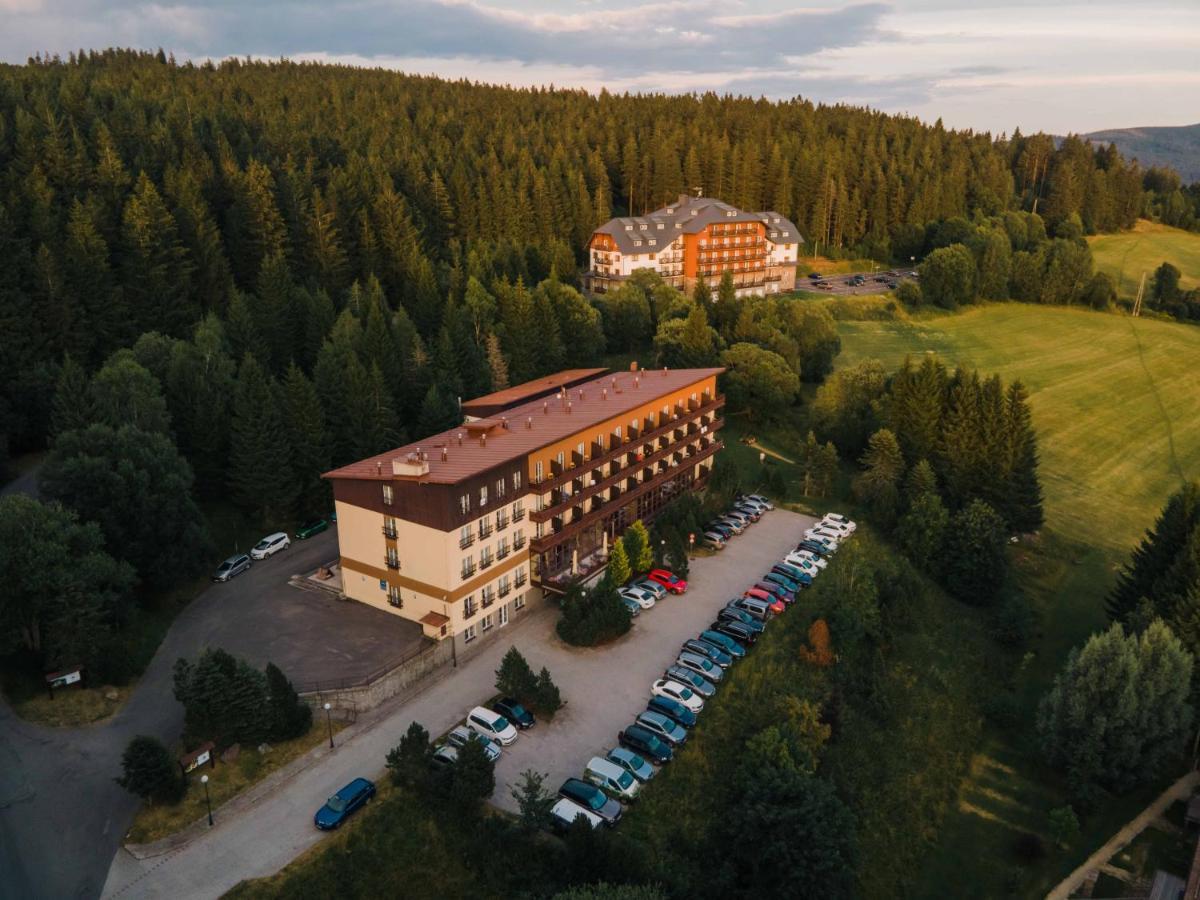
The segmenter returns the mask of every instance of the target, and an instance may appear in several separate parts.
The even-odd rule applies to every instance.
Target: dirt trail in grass
[[[1177,455],[1173,429],[1171,421],[1151,370],[1146,361],[1144,348],[1134,320],[1131,316],[1128,321],[1138,354],[1139,362],[1146,376],[1147,382],[1163,421],[1165,429],[1170,463],[1181,483],[1187,480]]]

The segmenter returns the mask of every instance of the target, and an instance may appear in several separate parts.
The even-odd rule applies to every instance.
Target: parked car
[[[659,696],[654,696],[647,702],[647,711],[659,713],[666,716],[676,723],[686,728],[694,727],[697,721],[697,715],[682,704],[667,697]]]
[[[725,526],[735,535],[739,535],[744,532],[749,522],[738,519],[735,519],[728,515],[725,515],[715,520],[716,524]]]
[[[705,531],[702,536],[703,542],[709,547],[714,550],[720,550],[724,549],[726,542],[726,538],[718,532],[714,531]]]
[[[731,508],[733,512],[743,515],[752,523],[756,523],[762,517],[762,511],[759,507],[744,503],[738,502]]]
[[[585,768],[584,779],[591,784],[600,788],[608,795],[622,801],[631,802],[637,797],[641,784],[631,773],[615,763],[602,757],[594,756],[588,762]]]
[[[766,605],[770,612],[776,615],[781,614],[786,608],[785,603],[766,591],[756,588],[751,588],[744,593],[743,599],[750,600],[754,600]],[[753,609],[743,606],[749,612],[753,615],[755,614]]]
[[[840,543],[838,535],[830,530],[820,527],[817,527],[806,530],[805,537],[810,540],[816,540],[821,541],[831,546],[834,550],[838,549]]]
[[[563,783],[558,792],[559,796],[568,799],[599,816],[607,825],[612,826],[621,818],[622,808],[619,802],[607,796],[604,791],[578,778],[569,778]]]
[[[674,751],[669,744],[641,725],[634,724],[629,726],[618,734],[618,742],[620,746],[633,751],[660,765],[666,764],[673,759]]]
[[[797,581],[787,576],[773,570],[763,575],[763,581],[776,584],[795,595],[801,590],[811,585],[811,577],[805,576],[803,581]]]
[[[795,601],[795,594],[792,592],[774,583],[765,581],[760,581],[755,583],[753,589],[761,591],[774,598],[780,600],[789,605]]]
[[[328,799],[314,816],[314,823],[318,829],[325,830],[337,829],[355,812],[370,801],[376,795],[376,787],[369,779],[359,777],[353,780]]]
[[[329,526],[329,522],[324,519],[314,519],[306,522],[299,527],[296,531],[296,539],[301,540],[308,539],[327,530]]]
[[[710,630],[730,637],[747,647],[755,643],[759,635],[742,622],[725,618],[719,618],[710,625]]]
[[[501,748],[499,744],[488,737],[464,726],[457,726],[446,736],[447,743],[456,748],[461,748],[469,741],[473,740],[482,744],[489,759],[494,763],[501,755]]]
[[[747,525],[751,524],[751,517],[746,513],[734,507],[732,507],[724,513],[724,518],[729,518],[736,521],[740,521],[743,525]]]
[[[647,610],[653,608],[656,602],[654,597],[650,592],[631,586],[627,586],[620,589],[618,592],[621,597],[631,599],[638,603],[641,608]]]
[[[808,572],[802,562],[806,562],[819,571],[823,571],[828,565],[828,560],[813,551],[804,549],[798,549],[789,553],[785,561],[789,565],[796,565]]]
[[[246,554],[237,554],[224,560],[212,576],[213,582],[224,582],[248,570],[251,565],[251,558]]]
[[[290,539],[285,532],[276,532],[265,537],[250,550],[250,557],[255,560],[261,560],[271,556],[280,551],[287,549],[290,545]]]
[[[512,744],[517,738],[518,734],[517,729],[502,715],[487,709],[481,706],[477,706],[471,710],[466,719],[467,725],[470,729],[505,746]]]
[[[761,634],[765,629],[765,623],[754,617],[744,610],[735,606],[731,603],[721,609],[718,613],[718,620],[723,621],[732,621],[742,625],[756,634]]]
[[[848,526],[839,523],[832,520],[823,520],[814,526],[822,532],[832,532],[839,541],[843,541],[854,533]]]
[[[723,670],[713,662],[708,656],[689,651],[680,653],[676,661],[676,665],[700,675],[712,683],[717,684],[723,679]]]
[[[651,594],[657,601],[664,599],[667,593],[667,589],[662,585],[648,577],[637,581],[632,584],[633,587]]]
[[[683,705],[694,713],[700,712],[704,706],[704,699],[685,684],[669,679],[659,679],[652,684],[651,693],[655,696],[665,697]]]
[[[769,510],[771,510],[775,508],[773,503],[765,496],[757,494],[749,494],[744,496],[744,499],[759,503]]]
[[[655,582],[671,593],[676,594],[682,594],[687,590],[688,582],[665,569],[655,569],[650,572],[647,578]]]
[[[703,676],[678,664],[674,664],[665,671],[666,678],[683,684],[703,698],[712,697],[716,691],[716,685]]]
[[[605,823],[603,818],[594,812],[567,798],[560,798],[551,809],[551,828],[560,833],[565,833],[577,819],[582,818],[594,829]]]
[[[797,551],[806,550],[822,557],[826,558],[836,553],[837,547],[832,545],[827,541],[805,538],[796,547]]]
[[[757,597],[746,596],[730,601],[733,606],[749,615],[765,625],[776,613],[772,605],[774,601]]]
[[[728,668],[734,661],[730,655],[715,645],[709,643],[697,638],[686,640],[681,649],[704,656],[721,668]]]
[[[433,765],[438,768],[449,768],[457,761],[458,755],[458,749],[454,746],[447,743],[437,746],[431,755],[430,760]]]
[[[856,532],[856,523],[841,514],[835,513],[828,513],[824,516],[823,521],[838,524],[836,525],[847,527],[851,533]]]
[[[815,272],[810,272],[807,277],[811,280],[820,280],[823,276],[819,273]]]
[[[703,526],[707,532],[713,532],[719,535],[727,542],[736,535],[732,527],[720,522],[714,521]]]
[[[608,751],[606,758],[631,774],[639,781],[643,783],[647,782],[655,776],[655,770],[646,759],[637,753],[624,747],[619,746]]]
[[[639,602],[630,597],[620,596],[620,598],[629,610],[631,617],[637,617],[641,611],[641,606]]]
[[[746,647],[727,635],[708,628],[699,635],[701,640],[713,644],[735,659],[745,658],[746,653]]]
[[[687,742],[687,732],[682,726],[662,713],[650,711],[640,713],[635,722],[645,728],[675,748]]]
[[[807,569],[803,567],[787,562],[781,562],[773,565],[771,571],[797,583],[802,583],[809,587],[817,572],[816,568],[809,563]]]
[[[820,568],[810,559],[793,554],[789,554],[782,562],[773,567],[773,571],[778,571],[790,577],[795,578],[800,575],[807,575],[810,581],[820,574]]]
[[[506,697],[496,701],[493,705],[494,710],[520,729],[524,730],[532,727],[537,723],[533,714],[514,698]]]

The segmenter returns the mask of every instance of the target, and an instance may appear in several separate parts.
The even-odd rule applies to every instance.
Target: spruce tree
[[[291,464],[292,455],[275,385],[253,355],[247,354],[240,365],[232,410],[230,464],[228,478],[234,500],[245,509],[256,513],[264,522],[286,520],[292,513],[297,492]]]
[[[554,682],[548,669],[543,666],[537,677],[534,699],[534,705],[541,714],[551,716],[563,706],[560,691]]]
[[[523,703],[532,703],[536,696],[537,678],[524,656],[513,645],[506,653],[502,659],[500,667],[495,671],[495,686],[497,691],[506,696],[514,698]]]
[[[713,323],[720,334],[728,340],[731,336],[732,330],[740,315],[742,303],[737,296],[731,273],[727,271],[722,274],[713,311]]]
[[[361,457],[371,456],[394,448],[403,442],[403,436],[390,392],[378,365],[373,363],[369,371],[364,371],[361,366],[356,366],[352,374],[359,384],[355,391],[355,408],[357,424],[355,435],[356,450],[355,455]]]
[[[69,354],[64,357],[56,384],[53,402],[50,414],[50,428],[52,436],[57,436],[67,431],[81,429],[90,423],[93,414],[89,394],[88,378],[81,366]]]
[[[1038,474],[1038,455],[1036,434],[1033,428],[1025,390],[1018,380],[1009,386],[1007,398],[1008,445],[1011,449],[1010,473],[1004,499],[1004,515],[1011,529],[1019,534],[1037,531],[1044,522],[1042,491]]]
[[[916,462],[910,470],[906,479],[905,488],[905,495],[910,504],[915,503],[918,498],[925,494],[937,494],[937,479],[932,467],[927,459],[922,458]]]
[[[122,229],[122,252],[124,293],[130,312],[140,331],[158,330],[176,336],[186,334],[199,318],[199,308],[191,296],[191,263],[179,237],[176,223],[151,179],[143,171],[124,210]]]
[[[871,436],[868,447],[860,461],[866,470],[857,478],[855,485],[856,494],[877,514],[885,525],[890,525],[899,511],[900,495],[899,485],[904,469],[904,462],[898,441],[889,429],[881,429]]]
[[[456,398],[443,392],[440,386],[435,382],[429,388],[422,403],[416,426],[415,439],[422,439],[428,436],[454,427],[463,421]]]
[[[1200,481],[1186,484],[1170,497],[1155,523],[1132,553],[1130,562],[1125,565],[1107,602],[1108,615],[1115,621],[1126,621],[1144,597],[1148,599],[1156,597],[1155,586],[1161,575],[1169,570],[1200,529]]]
[[[330,505],[330,493],[328,485],[320,476],[331,467],[331,457],[323,410],[315,386],[293,362],[288,368],[282,388],[282,411],[288,445],[291,451],[291,467],[296,479],[297,499],[297,513],[303,519],[326,511]]]
[[[945,539],[950,516],[936,492],[927,491],[914,496],[908,512],[900,519],[896,533],[900,544],[906,554],[918,568],[929,572],[938,558]]]
[[[1007,531],[1003,519],[983,501],[976,499],[952,517],[942,548],[939,574],[948,590],[959,599],[975,605],[988,605],[995,599],[1005,579],[1008,567],[1007,547]]]
[[[265,678],[270,721],[269,738],[277,741],[290,740],[301,736],[308,732],[312,723],[312,709],[308,704],[301,701],[291,682],[277,666],[269,662],[265,671]]]
[[[499,339],[494,333],[487,333],[486,338],[486,356],[492,384],[494,390],[502,390],[510,386],[507,361],[502,352]]]
[[[117,783],[143,800],[173,804],[182,799],[185,787],[178,765],[166,746],[154,736],[138,735],[131,739],[122,755],[122,776],[116,779]]]

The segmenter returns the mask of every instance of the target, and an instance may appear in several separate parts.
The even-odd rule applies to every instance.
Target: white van
[[[250,550],[250,556],[256,560],[261,560],[271,556],[280,551],[287,549],[290,545],[289,536],[283,532],[278,532],[266,536]]]
[[[630,802],[637,798],[641,783],[629,772],[611,761],[595,755],[589,761],[585,770],[584,779],[614,797],[625,802]]]
[[[583,818],[594,830],[603,824],[603,820],[599,815],[569,799],[563,798],[557,801],[551,811],[551,819],[552,825],[558,832],[566,832],[577,818]]]
[[[472,730],[496,741],[505,746],[512,744],[517,738],[517,730],[504,716],[482,707],[475,707],[467,716],[467,726]]]

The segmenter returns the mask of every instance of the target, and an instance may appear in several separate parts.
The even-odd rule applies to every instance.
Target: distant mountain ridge
[[[1083,135],[1085,139],[1099,143],[1113,143],[1125,159],[1137,158],[1143,167],[1162,166],[1173,168],[1179,173],[1185,184],[1200,181],[1200,123],[1184,126],[1148,127],[1102,130]]]

